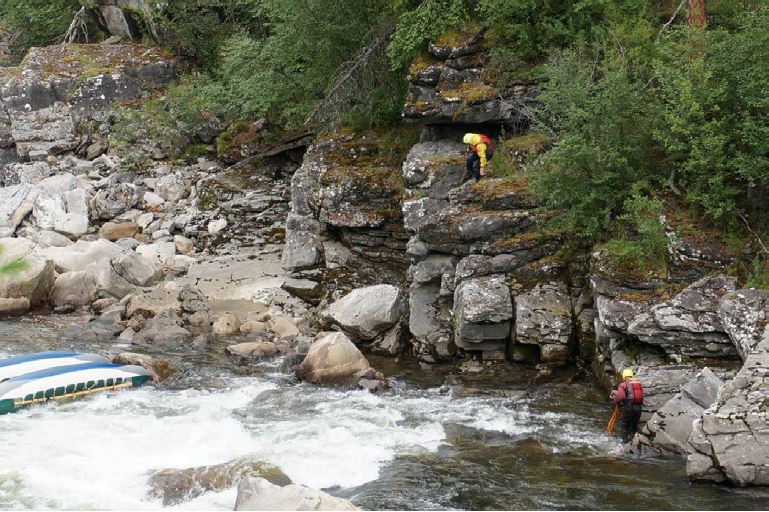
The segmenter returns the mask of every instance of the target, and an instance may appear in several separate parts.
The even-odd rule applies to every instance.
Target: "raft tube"
[[[110,361],[106,358],[97,354],[87,354],[71,352],[57,351],[50,351],[11,357],[6,359],[0,360],[0,383],[12,378],[28,373],[56,367],[69,366],[87,363],[109,363]]]
[[[29,373],[14,377],[0,384],[0,415],[16,411],[21,408],[32,404],[87,395],[97,392],[135,387],[144,383],[151,378],[150,372],[141,366],[131,365],[117,365],[109,363],[90,363],[50,368]]]

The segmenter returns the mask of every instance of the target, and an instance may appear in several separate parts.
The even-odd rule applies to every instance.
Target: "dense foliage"
[[[10,29],[14,31],[10,50],[17,59],[25,49],[31,46],[44,46],[60,42],[75,14],[80,6],[79,0],[0,0],[0,20]],[[0,32],[2,32],[2,24],[0,24]]]

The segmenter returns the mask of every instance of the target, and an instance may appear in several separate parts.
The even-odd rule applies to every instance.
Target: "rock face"
[[[519,294],[515,299],[515,343],[527,345],[538,345],[540,350],[540,362],[548,364],[561,364],[565,363],[569,354],[572,331],[572,310],[568,292],[563,284],[555,283],[538,285],[528,293]]]
[[[526,123],[520,106],[532,102],[537,93],[536,87],[523,81],[501,88],[484,81],[484,69],[488,62],[488,50],[481,34],[466,33],[456,40],[443,44],[430,43],[429,57],[412,64],[407,102],[403,111],[403,118],[408,121],[434,124],[445,123],[483,124],[488,123],[511,125]]]
[[[486,277],[466,280],[455,290],[454,300],[456,311],[457,327],[455,337],[456,346],[470,350],[493,351],[504,351],[510,335],[511,321],[513,315],[512,304],[509,290],[502,276],[494,275]]]
[[[23,159],[45,160],[47,156],[59,154],[75,149],[79,142],[78,126],[90,121],[105,122],[112,101],[136,99],[145,90],[165,85],[174,77],[173,61],[157,49],[139,46],[111,45],[56,45],[43,48],[31,48],[18,68],[5,71],[0,98],[10,120],[10,131],[18,156]]]
[[[769,293],[765,290],[744,289],[728,293],[721,298],[718,305],[718,317],[725,330],[733,341],[740,356],[744,361],[762,339],[762,327],[769,322]]]
[[[687,460],[687,474],[691,480],[725,482],[739,486],[769,486],[769,402],[766,397],[769,391],[769,329],[765,327],[761,340],[746,357],[744,365],[734,378],[722,387],[713,406],[704,411],[701,420],[697,421],[689,440],[690,455]]]
[[[355,373],[371,368],[368,361],[348,337],[341,333],[331,333],[312,344],[307,355],[297,371],[297,378],[317,384],[333,384],[341,385],[350,384],[356,381]]]
[[[403,301],[400,290],[396,287],[391,285],[378,285],[354,290],[329,306],[322,314],[323,320],[328,323],[337,325],[350,335],[356,338],[364,340],[371,340],[397,322],[403,312]]]
[[[643,446],[649,446],[660,452],[670,454],[686,455],[691,451],[688,442],[689,438],[693,431],[695,422],[699,420],[705,410],[715,403],[717,395],[723,385],[723,381],[708,368],[705,368],[683,387],[679,393],[654,413],[638,435],[636,441]]]
[[[281,487],[277,486],[262,478],[247,478],[242,480],[238,488],[238,494],[234,510],[292,510],[296,511],[317,510],[359,510],[353,504],[346,500],[334,497],[324,492],[306,487],[292,484]]]

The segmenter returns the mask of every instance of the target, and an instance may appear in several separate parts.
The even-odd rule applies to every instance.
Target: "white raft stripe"
[[[51,368],[78,365],[91,362],[94,363],[109,363],[108,359],[97,354],[74,354],[67,356],[60,356],[27,360],[18,362],[19,363],[4,366],[0,366],[0,382],[29,373]]]

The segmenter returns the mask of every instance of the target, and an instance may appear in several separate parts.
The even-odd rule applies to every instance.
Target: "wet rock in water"
[[[176,372],[177,368],[166,361],[142,354],[131,352],[121,352],[111,360],[114,364],[129,365],[139,365],[150,371],[154,382],[159,383],[163,382]]]
[[[0,298],[0,316],[9,316],[25,314],[30,308],[30,302],[28,298],[25,297],[21,298]]]
[[[395,324],[399,319],[403,311],[404,305],[400,290],[395,286],[383,284],[357,289],[344,296],[330,305],[322,314],[323,321],[329,324],[335,324],[354,337],[365,340],[370,340]]]
[[[263,341],[261,342],[247,342],[230,345],[224,349],[226,353],[236,358],[242,364],[246,364],[251,361],[265,357],[270,357],[274,355],[278,352],[278,348],[274,343]]]
[[[71,305],[75,307],[80,307],[90,304],[97,298],[98,290],[96,281],[91,273],[84,271],[73,271],[61,274],[57,277],[55,282],[51,291],[50,300],[51,304],[55,307],[66,305]]]
[[[234,510],[358,510],[358,508],[350,502],[340,498],[336,498],[324,492],[306,487],[292,484],[281,487],[273,484],[262,478],[243,478],[238,487],[238,494]]]
[[[498,275],[492,275],[487,277],[464,280],[456,289],[454,297],[456,324],[455,342],[457,346],[470,350],[494,351],[505,350],[510,333],[513,312],[511,296],[504,276]]]
[[[726,482],[739,486],[769,486],[769,400],[769,331],[769,327],[765,327],[761,340],[748,355],[736,376],[722,387],[713,406],[704,411],[702,418],[696,422],[689,440],[690,454],[687,459],[687,474],[691,480],[700,481]]]
[[[387,331],[379,335],[372,343],[370,347],[372,351],[389,355],[397,355],[404,349],[403,336],[403,329],[400,323],[394,326]]]
[[[22,260],[24,264],[24,268],[17,272],[0,280],[0,298],[7,298],[11,299],[26,298],[33,307],[46,301],[55,277],[54,266],[50,259],[36,250],[35,244],[23,238],[1,238],[0,243],[2,250],[0,257],[0,266]]]
[[[693,430],[695,421],[701,418],[704,411],[714,404],[718,393],[723,385],[723,381],[708,368],[704,368],[682,388],[680,392],[654,413],[641,430],[635,440],[642,447],[650,447],[662,453],[685,455],[691,451],[688,445],[688,440]]]
[[[253,477],[264,478],[266,482],[283,486],[291,483],[290,479],[278,468],[270,464],[247,458],[243,458],[219,465],[196,467],[184,469],[164,469],[151,474],[148,484],[150,488],[149,497],[161,499],[164,506],[173,506],[193,499],[207,492],[216,491],[221,491],[234,486],[240,481]]]
[[[540,363],[565,363],[569,352],[569,344],[572,331],[572,320],[570,299],[565,285],[558,283],[538,284],[531,292],[519,294],[515,299],[515,337],[516,343],[540,346]]]
[[[360,371],[369,369],[370,365],[363,355],[344,333],[338,332],[328,334],[313,343],[296,373],[298,378],[317,384],[348,385],[355,382],[355,374]]]
[[[90,343],[111,342],[122,330],[121,325],[108,322],[103,322],[96,320],[88,323],[84,325],[80,324],[71,324],[61,333],[57,337],[57,342],[85,344],[83,343]]]
[[[240,328],[240,319],[235,315],[231,313],[225,313],[216,320],[213,325],[213,333],[217,335],[232,335],[238,333]]]
[[[763,326],[769,322],[769,291],[757,289],[741,289],[724,295],[720,300],[718,307],[718,315],[721,322],[743,360],[747,357],[761,340],[763,332]]]

